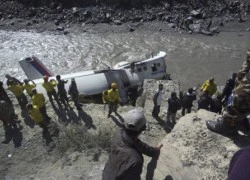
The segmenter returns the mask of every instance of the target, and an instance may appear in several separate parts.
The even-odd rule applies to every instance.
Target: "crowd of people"
[[[51,118],[48,116],[46,106],[46,101],[45,97],[43,93],[37,91],[35,82],[30,80],[26,79],[22,82],[16,78],[11,76],[7,74],[5,77],[7,78],[6,85],[9,91],[11,91],[16,98],[19,105],[22,111],[30,116],[34,122],[36,122],[43,130],[45,132],[47,131],[46,122],[48,122]],[[65,85],[68,81],[61,80],[60,74],[56,76],[57,81],[53,79],[49,80],[48,76],[43,77],[44,82],[42,83],[42,87],[46,90],[49,100],[52,106],[55,107],[54,101],[56,101],[58,107],[62,109],[64,104],[64,109],[72,109],[69,103],[69,101],[65,87]],[[3,82],[0,82],[0,119],[3,123],[4,126],[16,126],[16,117],[15,110],[13,106],[13,102],[12,102],[3,85]],[[79,94],[76,83],[74,78],[72,78],[71,83],[68,90],[68,93],[76,106],[77,110],[82,110],[81,105],[78,100],[78,96]],[[28,94],[29,98],[25,95]],[[57,86],[57,90],[55,89]]]
[[[215,113],[222,114],[222,109],[228,105],[231,101],[230,96],[231,95],[235,85],[236,73],[233,73],[231,77],[227,80],[223,90],[220,93],[217,89],[217,86],[215,82],[213,76],[204,82],[200,88],[200,92],[197,92],[197,88],[189,88],[186,93],[180,93],[178,98],[176,92],[171,92],[170,96],[167,101],[168,105],[166,117],[166,123],[170,123],[174,125],[176,122],[176,114],[178,110],[181,110],[181,114],[183,117],[186,113],[190,113],[194,105],[194,103],[197,99],[197,109],[204,109]],[[159,116],[161,104],[163,100],[163,96],[164,92],[163,84],[159,84],[158,88],[154,94],[153,98],[153,102],[154,106],[153,105],[152,116],[157,119]]]

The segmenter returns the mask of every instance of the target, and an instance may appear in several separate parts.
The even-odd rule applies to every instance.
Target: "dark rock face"
[[[210,32],[210,25],[211,29],[216,26],[223,26],[227,21],[217,24],[213,24],[212,17],[221,17],[221,19],[236,19],[240,22],[244,22],[244,16],[249,10],[249,3],[244,0],[227,0],[229,1],[221,0],[83,0],[5,0],[1,0],[0,5],[0,20],[16,18],[28,20],[32,23],[34,18],[38,24],[47,21],[54,22],[55,25],[63,25],[67,26],[70,23],[75,23],[80,24],[84,23],[89,24],[105,23],[119,25],[128,22],[134,23],[139,22],[161,21],[169,23],[170,28],[174,28],[193,33],[200,33],[206,31]]]

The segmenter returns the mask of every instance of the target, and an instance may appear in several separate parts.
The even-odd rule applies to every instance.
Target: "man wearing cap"
[[[103,173],[102,180],[113,180],[117,179],[122,180],[140,180],[140,176],[142,172],[142,169],[144,160],[142,154],[144,154],[153,158],[158,158],[162,144],[157,147],[150,146],[143,142],[138,138],[141,133],[145,130],[146,126],[146,120],[143,111],[137,109],[133,109],[128,112],[123,116],[124,122],[124,128],[118,130],[114,135],[111,144],[111,153],[108,161],[105,166]]]

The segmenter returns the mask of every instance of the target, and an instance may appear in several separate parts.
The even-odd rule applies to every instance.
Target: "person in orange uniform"
[[[50,103],[51,101],[52,106],[54,106],[54,104],[52,96],[53,96],[57,103],[60,108],[61,106],[61,105],[58,99],[58,96],[54,88],[57,84],[58,83],[54,80],[52,80],[48,81],[49,77],[48,79],[48,76],[44,76],[44,83],[42,85],[45,89],[49,98]]]
[[[32,100],[32,104],[33,106],[37,106],[37,107],[40,111],[42,115],[44,120],[48,120],[51,119],[47,114],[46,108],[45,99],[44,95],[41,93],[37,93],[37,91],[34,87],[34,89],[32,89],[32,95],[33,93]]]
[[[23,91],[24,91],[24,89],[22,85],[17,83],[13,83],[15,82],[11,80],[9,80],[9,84],[8,88],[15,96],[16,97],[19,104],[21,108],[21,109],[25,109],[26,105],[28,102],[26,97]]]
[[[31,98],[32,98],[33,92],[32,94],[32,89],[36,87],[36,83],[35,85],[34,81],[30,81],[33,83],[31,84],[28,82],[31,80],[25,79],[24,78],[24,82],[23,87]]]
[[[118,113],[117,112],[117,111],[119,100],[119,93],[116,82],[111,84],[111,88],[112,89],[108,90],[108,95],[109,109],[108,118],[109,118],[112,112]]]

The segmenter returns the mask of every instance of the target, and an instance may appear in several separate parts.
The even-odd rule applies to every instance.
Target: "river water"
[[[166,60],[168,67],[168,71],[173,79],[180,83],[185,88],[196,86],[211,76],[215,77],[215,80],[218,85],[224,85],[225,81],[234,71],[238,71],[246,57],[246,51],[250,46],[250,33],[224,32],[217,36],[211,37],[200,35],[186,35],[175,33],[168,33],[141,31],[115,34],[109,33],[102,34],[92,33],[71,33],[67,35],[57,35],[46,33],[22,32],[0,31],[0,64],[1,70],[0,75],[0,79],[4,80],[4,74],[8,73],[21,79],[26,77],[18,63],[19,59],[32,55],[36,56],[43,62],[56,74],[63,74],[92,69],[104,69],[108,66],[112,66],[121,61],[128,61],[141,60],[145,59],[147,54],[161,50],[167,52]]]

